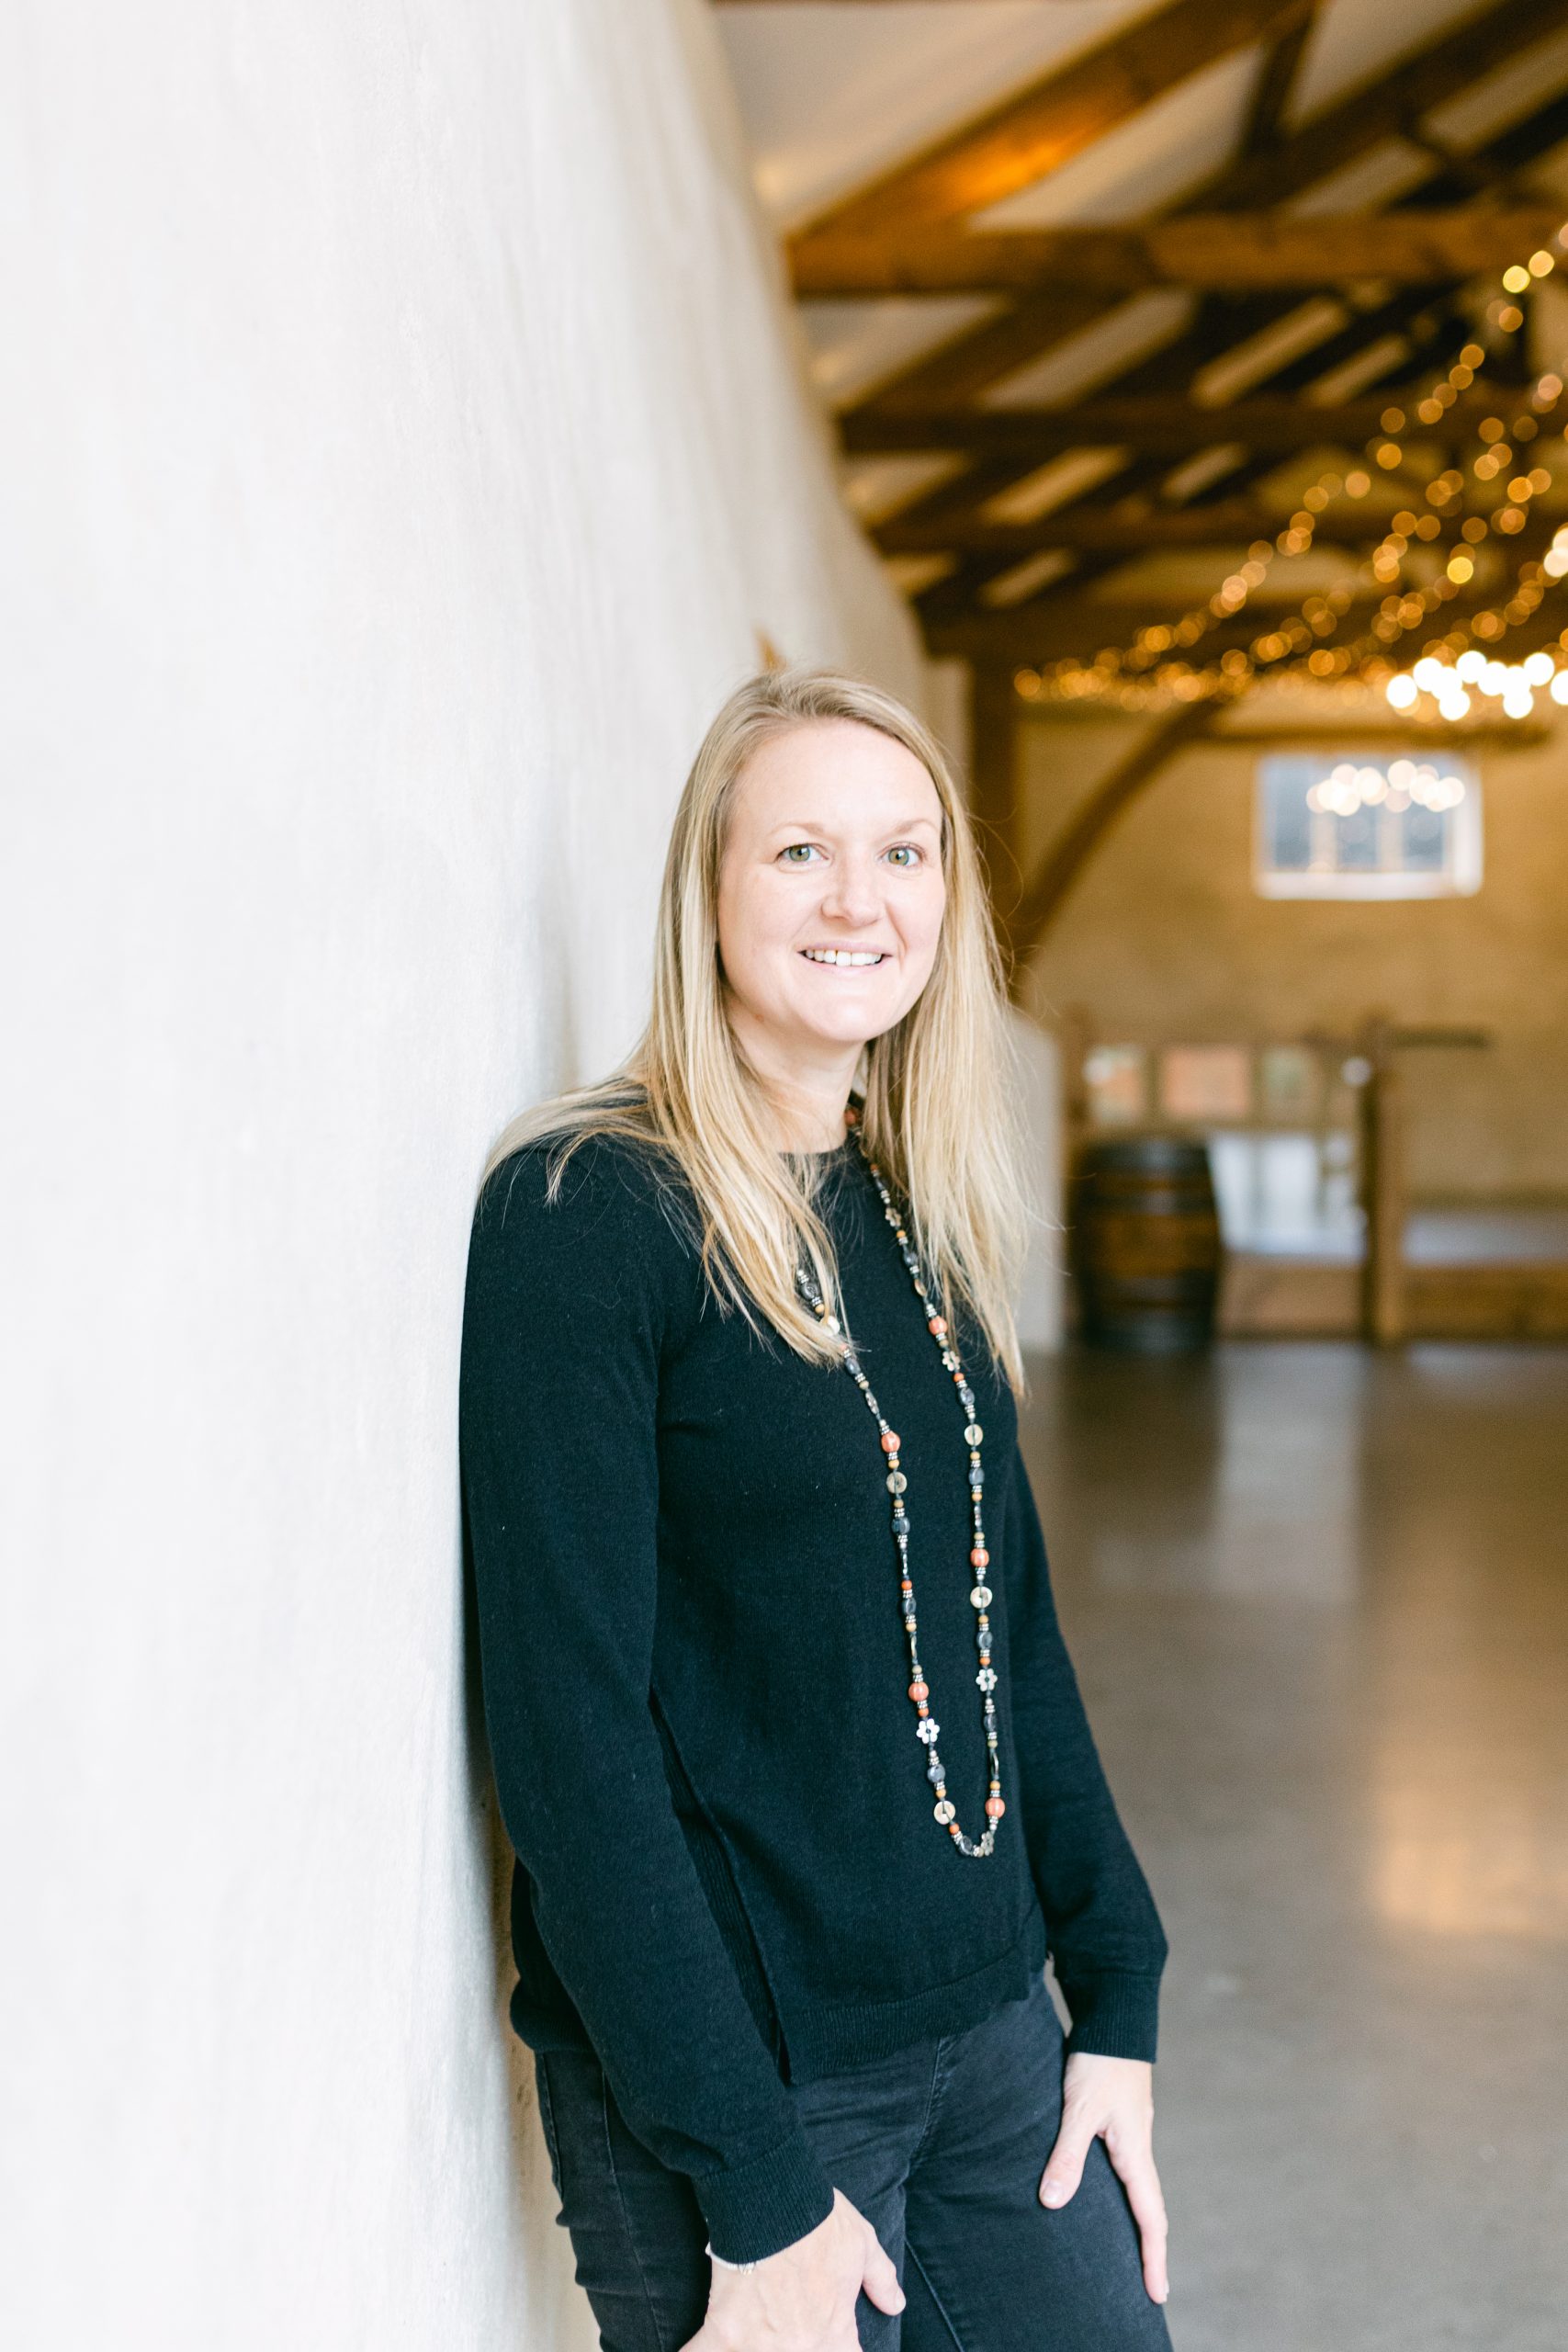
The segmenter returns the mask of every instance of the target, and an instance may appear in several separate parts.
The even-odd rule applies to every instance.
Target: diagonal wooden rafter
[[[888,223],[953,221],[1016,193],[1061,165],[1191,74],[1263,39],[1276,37],[1310,15],[1314,0],[1166,0],[1166,5],[1127,25],[836,203],[790,240],[793,256],[830,246],[835,237]]]
[[[1214,712],[1211,704],[1188,704],[1157,718],[1099,784],[1046,851],[1042,863],[1030,880],[1006,930],[1014,991],[1020,987],[1025,967],[1086,865],[1129,807],[1165,769],[1180,749],[1211,734]]]
[[[1289,103],[1307,45],[1323,13],[1321,6],[1315,6],[1307,16],[1268,46],[1239,142],[1239,155],[1247,158],[1266,151],[1281,132]]]

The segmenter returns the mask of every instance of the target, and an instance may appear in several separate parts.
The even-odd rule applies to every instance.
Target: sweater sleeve
[[[1025,1841],[1047,1928],[1052,1959],[1072,2020],[1068,2049],[1154,2060],[1159,1983],[1168,1946],[1156,1906],[1107,1785],[1056,1617],[1041,1523],[1021,1455],[1015,1445],[1006,1506],[1003,1553],[1010,1654],[1010,1684]]]
[[[532,1885],[536,1924],[630,2126],[665,2165],[691,2175],[716,2253],[734,2262],[764,2257],[804,2235],[831,2211],[834,2192],[808,2144],[732,1967],[674,1813],[649,1700],[657,1583],[657,1407],[660,1347],[691,1271],[633,1147],[592,1139],[571,1156],[556,1202],[546,1200],[547,1153],[536,1145],[503,1162],[483,1192],[471,1231],[461,1359],[460,1417],[464,1492],[477,1590],[485,1714],[502,1819]]]

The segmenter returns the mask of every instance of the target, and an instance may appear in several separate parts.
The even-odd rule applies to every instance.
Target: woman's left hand
[[[1041,2202],[1052,2210],[1065,2205],[1077,2189],[1090,2145],[1096,2137],[1103,2138],[1114,2170],[1123,2183],[1141,2239],[1144,2280],[1149,2296],[1163,2304],[1168,2294],[1166,2211],[1152,2149],[1153,2068],[1147,2062],[1076,2052],[1066,2063],[1061,2127],[1038,2189]]]

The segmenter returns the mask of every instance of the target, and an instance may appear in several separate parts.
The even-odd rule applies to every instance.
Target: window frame
[[[1345,747],[1331,753],[1312,746],[1260,752],[1256,757],[1253,784],[1253,884],[1258,896],[1275,900],[1325,900],[1342,903],[1403,901],[1474,896],[1483,880],[1482,778],[1473,762],[1461,756],[1443,755],[1466,786],[1465,797],[1454,808],[1441,812],[1445,819],[1443,865],[1424,870],[1395,867],[1283,869],[1269,863],[1269,770],[1277,764],[1308,763],[1320,770],[1314,781],[1321,781],[1343,763],[1387,770],[1394,760],[1416,756],[1416,748],[1387,752]],[[1388,812],[1379,810],[1380,824],[1386,823]]]

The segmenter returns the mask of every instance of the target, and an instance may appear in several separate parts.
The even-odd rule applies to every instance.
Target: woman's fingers
[[[874,2305],[885,2312],[894,2315],[904,2309],[906,2298],[895,2267],[870,2223],[865,2222],[866,2254],[863,2290]]]
[[[1078,2188],[1087,2154],[1096,2134],[1095,2118],[1086,2106],[1069,2098],[1065,2105],[1058,2135],[1041,2181],[1039,2194],[1042,2204],[1054,2209],[1066,2204]]]
[[[1122,2183],[1139,2233],[1144,2279],[1150,2298],[1163,2304],[1168,2293],[1166,2210],[1152,2150],[1152,2068],[1147,2062],[1125,2060],[1094,2053],[1076,2053],[1069,2058],[1064,2080],[1064,2107],[1060,2130],[1040,2185],[1041,2202],[1053,2209],[1066,2204],[1078,2188],[1089,2148],[1096,2137],[1104,2138],[1113,2168]]]
[[[1168,2222],[1163,2195],[1152,2154],[1146,2143],[1126,2151],[1121,2150],[1115,2139],[1108,2137],[1108,2147],[1113,2165],[1124,2184],[1131,2210],[1140,2233],[1145,2283],[1151,2299],[1163,2303],[1169,2293],[1167,2259]]]

